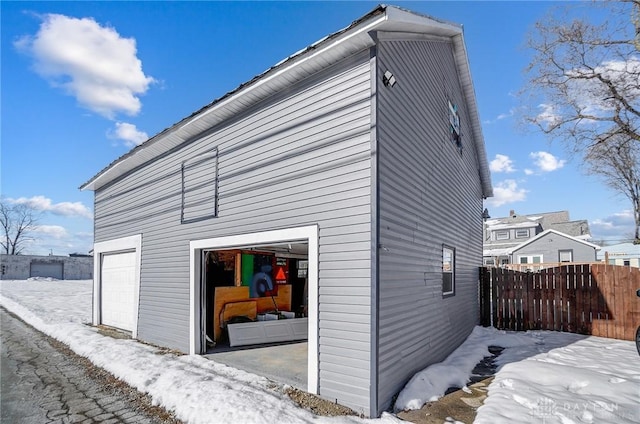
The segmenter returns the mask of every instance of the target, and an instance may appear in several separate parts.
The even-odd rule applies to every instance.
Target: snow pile
[[[497,424],[518,422],[571,423],[640,423],[640,360],[633,342],[555,332],[535,332],[530,335],[540,341],[531,352],[521,349],[506,349],[496,362],[501,365],[495,379],[489,387],[489,396],[479,409],[475,422]]]
[[[522,334],[511,334],[491,328],[475,327],[473,331],[462,345],[457,349],[443,362],[432,365],[415,375],[400,393],[395,404],[395,411],[420,409],[427,402],[441,398],[449,387],[465,387],[475,365],[485,357],[491,355],[488,349],[489,346],[516,347],[522,346],[529,348],[538,341]]]
[[[473,368],[482,357],[490,355],[488,346],[495,345],[507,348],[495,359],[499,370],[489,388],[489,396],[478,410],[475,424],[541,423],[640,423],[640,360],[633,342],[558,332],[538,331],[514,333],[476,327],[466,341],[444,361],[429,367],[414,376],[399,395],[395,406],[396,410],[421,408],[426,402],[437,400],[450,386],[464,387]]]

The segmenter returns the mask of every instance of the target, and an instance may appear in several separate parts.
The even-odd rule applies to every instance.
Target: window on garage
[[[444,297],[451,296],[455,294],[455,249],[449,246],[443,245],[442,256],[442,293]]]

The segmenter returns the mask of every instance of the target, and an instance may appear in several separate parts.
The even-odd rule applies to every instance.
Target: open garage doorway
[[[206,355],[214,360],[318,394],[318,226],[304,227],[191,241],[191,318],[190,353]]]

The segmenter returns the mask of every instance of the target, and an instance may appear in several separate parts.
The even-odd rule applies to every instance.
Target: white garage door
[[[136,252],[126,252],[124,253],[104,254],[102,258],[101,281],[101,320],[102,324],[133,332],[134,318],[134,301],[136,258]]]

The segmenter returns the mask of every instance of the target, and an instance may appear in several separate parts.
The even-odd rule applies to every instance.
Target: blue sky
[[[80,192],[78,187],[137,143],[165,129],[293,53],[346,26],[378,5],[367,1],[338,2],[1,2],[1,195],[15,203],[27,203],[41,212],[38,240],[25,251],[37,254],[87,252],[92,248],[93,192]],[[518,120],[518,92],[522,87],[529,53],[524,47],[525,34],[556,2],[392,2],[420,13],[463,24],[496,197],[486,202],[492,217],[508,216],[510,208],[522,214],[569,210],[572,219],[588,219],[595,240],[607,239],[613,241],[632,237],[633,223],[630,201],[612,192],[595,178],[583,176],[578,159],[569,158],[560,144],[553,144],[535,131],[524,131]]]

